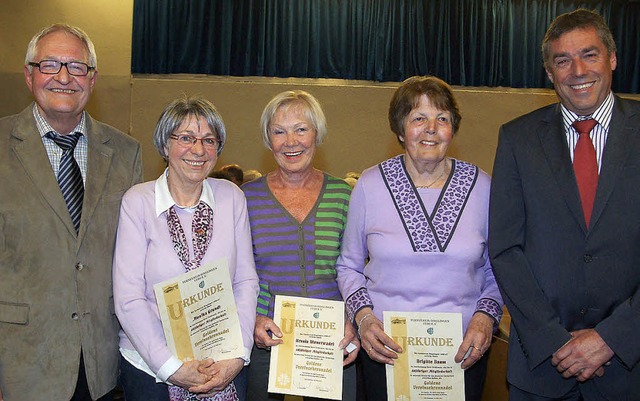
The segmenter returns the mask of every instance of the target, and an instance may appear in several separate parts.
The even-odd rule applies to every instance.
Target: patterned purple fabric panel
[[[478,300],[476,306],[476,311],[480,311],[485,313],[491,316],[495,319],[494,326],[495,328],[500,321],[503,313],[499,303],[493,299],[487,298],[483,298]]]
[[[211,397],[207,397],[199,399],[197,398],[198,394],[191,393],[187,390],[183,388],[174,385],[169,386],[169,391],[170,401],[238,401],[239,399],[235,385],[232,381],[224,390],[218,393]]]
[[[473,165],[465,162],[454,160],[452,165],[453,173],[445,186],[443,194],[436,205],[434,216],[429,216],[405,168],[402,154],[379,164],[385,182],[407,233],[409,239],[415,252],[443,252],[450,240],[478,175],[478,169]]]
[[[434,252],[438,251],[438,246],[434,237],[434,233],[429,224],[427,215],[418,197],[414,187],[404,167],[402,159],[402,155],[383,161],[380,165],[383,177],[392,197],[394,203],[407,232],[410,241],[415,252]]]
[[[459,161],[453,161],[453,165],[454,172],[450,180],[447,184],[443,195],[436,208],[436,212],[432,219],[432,224],[441,245],[443,252],[450,240],[453,234],[478,175],[478,168],[470,163]]]
[[[354,292],[345,302],[345,307],[347,312],[347,316],[350,321],[356,324],[355,320],[355,316],[359,310],[365,307],[371,307],[373,310],[373,305],[366,288],[363,287]]]

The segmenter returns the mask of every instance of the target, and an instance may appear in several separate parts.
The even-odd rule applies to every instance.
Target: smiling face
[[[398,139],[404,144],[406,160],[417,165],[436,165],[442,161],[446,156],[447,150],[453,138],[453,129],[451,119],[451,113],[448,111],[440,110],[433,106],[426,95],[421,95],[417,104],[409,113],[404,120],[404,136]]]
[[[96,72],[91,70],[87,76],[73,76],[68,73],[66,67],[62,67],[58,74],[42,74],[37,67],[32,67],[31,72],[25,65],[24,72],[27,85],[34,96],[40,112],[47,121],[57,130],[62,126],[79,122],[82,112],[88,101],[96,80]],[[37,46],[37,54],[33,62],[39,62],[43,60],[56,60],[62,62],[78,61],[89,64],[89,52],[83,43],[78,37],[63,31],[55,31],[39,39]],[[60,132],[64,135],[69,132]]]
[[[277,164],[282,171],[287,174],[298,173],[302,173],[313,168],[312,163],[316,147],[316,131],[311,122],[306,116],[304,106],[298,102],[293,104],[286,104],[278,108],[274,116],[269,125],[269,138],[270,146]]]
[[[599,37],[595,28],[588,28],[577,28],[564,34],[554,41],[550,42],[547,74],[554,86],[555,90],[563,105],[579,115],[590,115],[599,107],[611,91],[612,71],[618,66],[615,52],[609,54],[605,45]]]
[[[217,150],[214,148],[208,148],[203,145],[202,141],[196,141],[195,144],[186,146],[174,139],[169,139],[168,147],[165,151],[168,156],[169,182],[170,187],[177,186],[187,190],[200,185],[213,169],[217,160]],[[182,134],[190,135],[196,138],[217,138],[216,134],[211,130],[204,117],[188,116],[173,134],[179,135]]]

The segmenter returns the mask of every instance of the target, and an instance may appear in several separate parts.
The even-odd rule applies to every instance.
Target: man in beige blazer
[[[140,146],[134,139],[109,126],[95,120],[84,111],[97,77],[95,49],[87,35],[77,28],[57,24],[41,30],[29,44],[24,72],[27,85],[36,101],[19,114],[0,119],[0,290],[0,400],[85,400],[108,399],[116,383],[118,360],[118,326],[113,307],[111,277],[112,257],[120,203],[123,192],[142,179]],[[73,154],[82,174],[84,196],[79,227],[76,231],[57,179],[62,151],[49,136],[74,134],[81,133]]]

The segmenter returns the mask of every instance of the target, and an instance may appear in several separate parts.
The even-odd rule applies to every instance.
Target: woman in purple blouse
[[[352,193],[341,253],[336,266],[340,290],[345,299],[349,316],[357,326],[361,337],[362,378],[368,401],[387,400],[385,364],[392,364],[402,348],[383,331],[383,311],[427,312],[458,312],[462,314],[464,336],[455,358],[465,370],[466,401],[480,400],[485,375],[487,358],[483,356],[490,346],[493,332],[501,317],[502,302],[487,253],[488,211],[490,177],[474,165],[448,157],[447,150],[459,127],[461,116],[449,85],[436,77],[413,77],[404,81],[392,98],[389,110],[389,125],[405,151],[403,155],[396,156],[364,171]],[[462,361],[469,349],[471,354]]]
[[[134,186],[125,194],[122,201],[113,268],[114,298],[116,313],[122,327],[120,335],[121,370],[119,379],[127,401],[149,401],[166,400],[177,401],[196,400],[196,395],[206,395],[205,400],[244,400],[244,385],[236,377],[248,362],[252,346],[258,283],[252,252],[250,229],[245,198],[241,190],[230,181],[208,178],[226,141],[226,132],[221,116],[210,102],[200,97],[176,99],[166,107],[159,119],[154,134],[154,143],[161,156],[167,161],[168,167],[158,179]],[[205,360],[181,361],[171,354],[164,336],[153,287],[156,284],[223,258],[227,261],[244,344],[244,357],[219,361]]]

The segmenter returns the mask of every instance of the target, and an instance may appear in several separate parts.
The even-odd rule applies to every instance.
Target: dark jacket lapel
[[[538,134],[545,156],[557,185],[560,193],[562,194],[569,209],[586,234],[587,230],[574,172],[569,153],[567,142],[562,123],[562,117],[559,104],[555,107],[549,108],[548,113],[541,122],[542,126],[538,130]]]
[[[614,188],[619,175],[622,170],[629,155],[629,146],[631,136],[637,133],[638,129],[637,125],[627,124],[628,119],[633,115],[628,113],[625,109],[624,104],[624,100],[616,96],[611,120],[601,166],[593,212],[592,211],[591,226],[593,227],[601,215]]]

